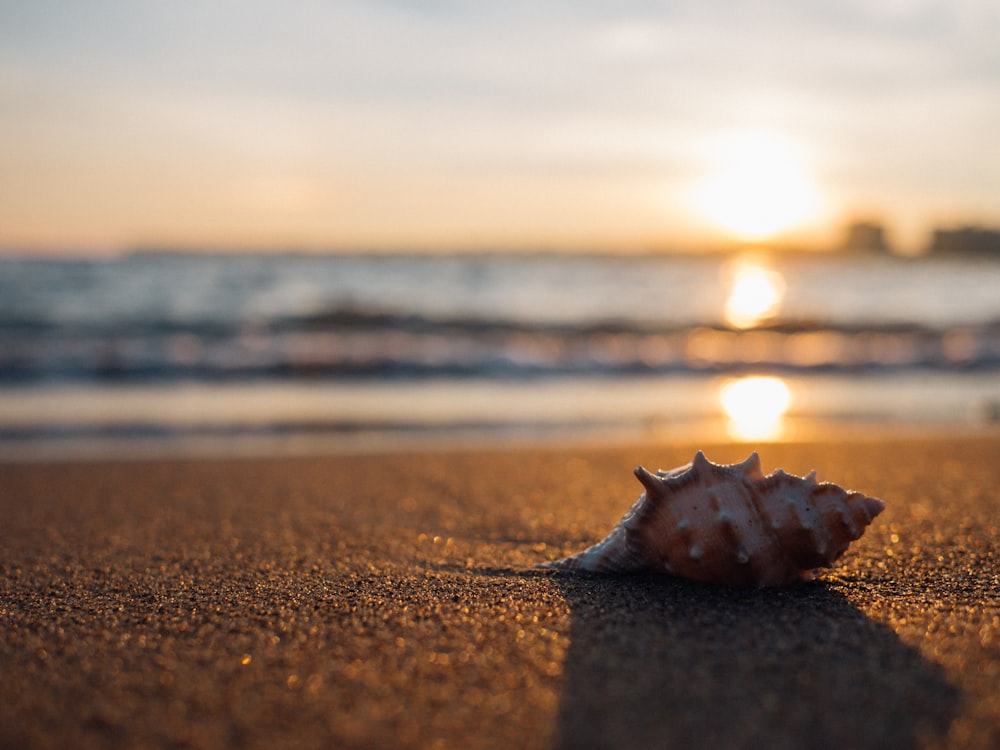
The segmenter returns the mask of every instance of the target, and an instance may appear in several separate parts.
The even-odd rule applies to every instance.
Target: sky
[[[883,221],[893,244],[906,252],[921,248],[934,226],[1000,225],[1000,6],[995,0],[676,0],[672,2],[513,0],[497,3],[440,0],[323,0],[159,2],[136,0],[0,0],[0,247],[21,252],[152,247],[286,249],[508,249],[690,250],[749,242],[833,246],[849,220]]]

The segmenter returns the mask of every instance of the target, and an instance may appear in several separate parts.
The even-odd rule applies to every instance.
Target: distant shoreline
[[[795,243],[735,242],[694,248],[626,246],[621,247],[585,248],[550,246],[504,248],[491,246],[395,247],[324,246],[320,247],[285,246],[155,245],[131,245],[119,247],[26,246],[15,244],[0,245],[0,259],[71,261],[76,260],[110,260],[134,257],[145,258],[184,256],[200,256],[208,258],[271,257],[320,257],[324,256],[403,257],[493,256],[530,258],[534,257],[651,258],[672,258],[723,257],[745,255],[772,255],[783,258],[873,258],[905,261],[962,260],[1000,261],[1000,250],[963,250],[959,247],[941,251],[928,250],[913,252],[804,245]]]

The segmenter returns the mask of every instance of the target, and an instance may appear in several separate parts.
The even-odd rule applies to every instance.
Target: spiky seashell
[[[680,577],[719,584],[782,585],[811,577],[816,568],[829,567],[842,556],[850,542],[861,537],[867,525],[885,508],[881,500],[845,490],[834,483],[817,483],[815,471],[803,478],[777,470],[765,477],[756,451],[740,464],[715,465],[699,450],[690,464],[668,471],[649,472],[640,466],[634,472],[646,490],[604,540],[570,557],[539,565],[554,570],[618,573],[659,570]]]

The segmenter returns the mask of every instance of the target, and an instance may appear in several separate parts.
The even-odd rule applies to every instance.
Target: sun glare
[[[783,428],[783,418],[791,403],[791,395],[787,386],[781,379],[774,377],[753,376],[727,382],[720,390],[720,399],[724,410],[729,419],[728,429],[731,437],[741,440],[774,439],[781,435]]]
[[[776,314],[779,310],[785,294],[785,283],[781,274],[756,261],[740,259],[731,268],[731,286],[725,309],[725,319],[731,325],[738,328],[748,328]]]
[[[700,213],[719,227],[744,240],[761,240],[793,227],[813,217],[818,207],[817,195],[802,158],[792,142],[780,136],[764,133],[746,133],[726,138],[713,148],[714,171],[695,189],[694,202]]]

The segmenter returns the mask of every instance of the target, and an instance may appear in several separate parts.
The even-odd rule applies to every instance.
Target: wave
[[[719,325],[677,325],[610,319],[573,324],[457,316],[431,316],[341,305],[312,315],[243,320],[201,320],[140,319],[61,322],[25,317],[0,320],[0,381],[8,384],[47,382],[124,382],[274,378],[364,378],[482,377],[503,378],[584,375],[605,376],[671,373],[738,372],[750,369],[782,372],[883,370],[888,369],[982,370],[1000,367],[1000,321],[939,328],[913,324],[830,324],[820,321],[784,319],[746,330]]]

